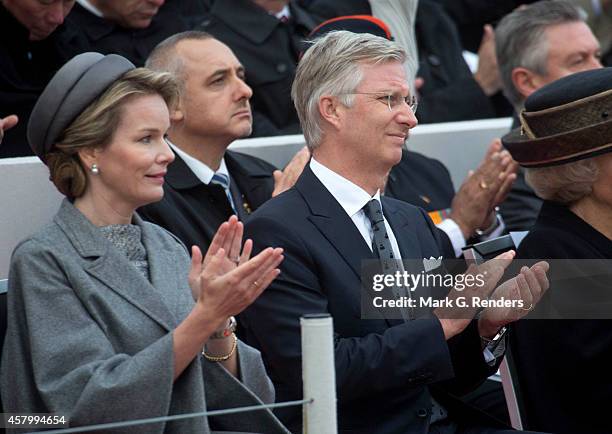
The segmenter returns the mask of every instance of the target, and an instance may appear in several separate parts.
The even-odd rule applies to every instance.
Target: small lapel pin
[[[247,214],[251,214],[252,212],[252,210],[249,204],[246,200],[244,195],[242,195],[243,208],[244,210]]]

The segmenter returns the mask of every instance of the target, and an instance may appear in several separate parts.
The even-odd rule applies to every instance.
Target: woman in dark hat
[[[236,340],[234,318],[276,277],[282,257],[281,249],[267,249],[250,260],[251,241],[241,247],[242,226],[234,217],[220,227],[205,258],[196,246],[192,247],[192,260],[178,239],[158,226],[143,222],[134,212],[137,207],[162,199],[164,175],[174,156],[165,141],[170,112],[177,97],[177,86],[171,75],[138,68],[120,56],[85,53],[69,61],[50,82],[33,110],[27,130],[31,147],[49,168],[51,180],[66,197],[51,224],[22,242],[14,251],[10,267],[8,301],[8,328],[2,361],[1,390],[6,412],[66,414],[70,427],[189,413],[273,401],[273,392],[257,351]],[[268,410],[215,419],[203,417],[133,426],[116,432],[176,433],[237,431],[287,433]]]
[[[527,99],[521,118],[522,127],[504,137],[503,142],[517,161],[526,168],[526,178],[544,203],[536,223],[518,249],[517,258],[551,259],[551,287],[530,319],[521,321],[514,326],[511,346],[517,369],[521,391],[524,398],[526,428],[556,433],[612,433],[612,422],[607,408],[612,401],[612,380],[609,373],[612,362],[612,309],[612,213],[612,82],[612,67],[574,74],[542,88]]]

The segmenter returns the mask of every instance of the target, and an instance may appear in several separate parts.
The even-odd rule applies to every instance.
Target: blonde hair
[[[321,97],[326,95],[333,96],[338,96],[342,104],[348,107],[352,106],[354,97],[350,94],[355,91],[363,77],[361,64],[376,64],[396,61],[402,63],[406,60],[406,52],[397,44],[384,38],[369,34],[359,34],[347,31],[332,31],[319,38],[315,42],[305,53],[298,65],[291,93],[308,147],[312,150],[318,146],[322,138],[321,118],[318,105]]]
[[[86,148],[104,148],[110,143],[119,124],[123,107],[132,97],[146,95],[158,95],[162,97],[170,109],[175,106],[178,96],[178,88],[175,80],[171,74],[155,72],[145,68],[136,68],[125,73],[83,111],[64,131],[45,160],[50,171],[50,179],[61,193],[71,199],[77,198],[83,195],[87,187],[87,175],[78,155],[79,151]]]
[[[577,201],[590,194],[593,189],[593,184],[596,180],[599,174],[599,170],[596,162],[591,158],[586,159],[557,166],[538,168],[529,168],[525,169],[525,175],[527,183],[531,186],[540,198],[557,202],[564,204],[569,205]]]

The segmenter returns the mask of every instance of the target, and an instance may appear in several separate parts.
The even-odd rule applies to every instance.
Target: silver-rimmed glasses
[[[377,100],[387,105],[388,109],[392,112],[398,108],[403,103],[407,104],[414,114],[416,113],[418,105],[418,101],[416,95],[407,96],[403,96],[399,93],[385,93],[381,92],[377,93],[357,92],[347,93],[347,95],[366,95],[374,97]]]

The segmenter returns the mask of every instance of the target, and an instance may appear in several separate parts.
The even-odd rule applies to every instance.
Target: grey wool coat
[[[135,223],[142,228],[142,240],[148,255],[150,283],[68,200],[64,200],[52,223],[18,245],[13,254],[9,276],[8,307],[8,330],[2,358],[0,383],[5,412],[36,413],[56,412],[68,415],[71,427],[259,404],[274,401],[274,393],[258,352],[240,341],[238,349],[241,382],[219,365],[197,356],[173,384],[173,330],[189,313],[194,303],[187,280],[190,260],[184,246],[170,233],[135,216]],[[189,419],[170,422],[135,426],[112,432],[147,433],[200,433],[221,432],[288,433],[268,409],[231,416]]]

